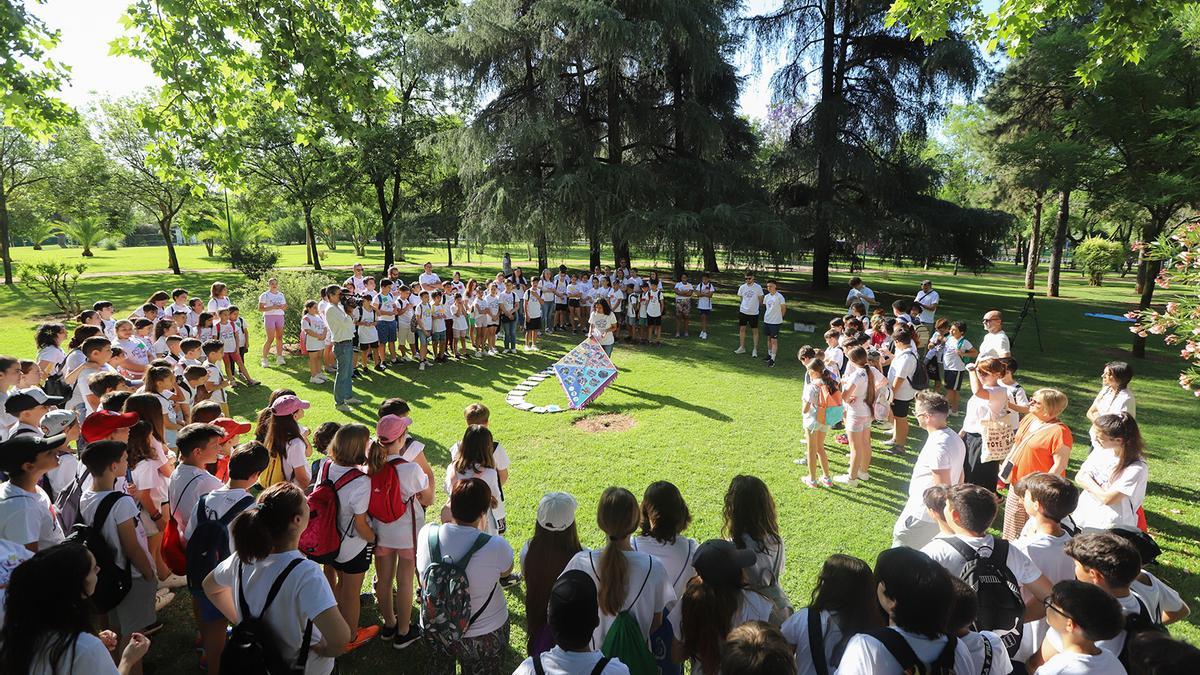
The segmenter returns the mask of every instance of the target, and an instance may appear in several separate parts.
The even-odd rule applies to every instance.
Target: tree
[[[67,70],[63,65],[52,59],[47,54],[57,46],[59,35],[29,11],[24,0],[7,0],[0,10],[0,124],[42,142],[47,141],[57,127],[74,120],[75,112],[55,95],[67,82]]]
[[[79,245],[82,249],[81,256],[86,257],[93,257],[92,247],[109,235],[104,218],[100,216],[89,216],[76,219],[69,222],[62,222],[57,225],[56,231],[62,234]]]
[[[33,186],[50,179],[55,159],[50,145],[36,143],[13,127],[3,125],[0,119],[0,259],[3,265],[4,283],[9,286],[13,283],[12,262],[10,247],[11,242],[9,204],[13,203]]]
[[[1074,258],[1077,264],[1087,277],[1090,286],[1101,286],[1105,275],[1118,269],[1126,260],[1126,249],[1116,242],[1098,237],[1088,237],[1077,246],[1074,252]]]

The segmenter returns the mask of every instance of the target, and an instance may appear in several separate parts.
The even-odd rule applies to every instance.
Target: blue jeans
[[[516,349],[516,322],[501,320],[501,326],[503,330],[503,349]]]
[[[342,342],[338,342],[333,345],[333,352],[337,366],[337,371],[334,386],[334,399],[336,404],[341,404],[353,396],[351,376],[353,368],[354,350],[352,339]]]
[[[555,302],[552,298],[551,300],[542,302],[542,308],[543,328],[549,330],[553,328],[555,315]]]

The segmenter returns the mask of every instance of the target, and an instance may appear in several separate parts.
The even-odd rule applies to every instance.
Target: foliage
[[[331,283],[331,279],[323,274],[315,272],[280,271],[270,275],[279,280],[279,290],[284,296],[289,309],[285,314],[285,341],[297,340],[300,333],[300,324],[306,301],[320,299],[321,290]],[[239,285],[234,294],[233,303],[242,308],[242,314],[252,310],[257,311],[259,296],[262,290],[259,285],[251,284]]]
[[[73,221],[57,223],[57,232],[62,234],[79,245],[82,249],[81,255],[86,258],[94,255],[91,248],[110,234],[102,217],[98,216],[81,217]]]
[[[379,231],[369,207],[359,204],[351,204],[344,207],[329,219],[330,229],[334,232],[349,239],[357,256],[365,256],[366,247],[375,238]]]
[[[278,249],[260,242],[255,242],[235,248],[227,248],[224,252],[231,266],[252,280],[256,281],[264,277],[274,269],[280,256]]]
[[[1118,270],[1124,263],[1126,259],[1126,252],[1120,243],[1099,237],[1088,237],[1074,249],[1073,258],[1076,264],[1088,278],[1089,285],[1101,287],[1105,274]]]
[[[10,244],[10,225],[9,208],[17,204],[40,184],[50,179],[55,161],[55,146],[36,142],[16,128],[4,124],[0,120],[0,256],[3,264],[5,284],[13,284]],[[10,18],[0,11],[0,23]]]
[[[19,202],[9,209],[10,227],[11,236],[15,239],[23,239],[30,242],[34,250],[41,250],[44,242],[54,236],[57,224],[51,220],[51,215],[37,205]]]
[[[1179,376],[1180,386],[1200,399],[1200,220],[1183,225],[1175,234],[1161,237],[1153,242],[1136,244],[1135,249],[1142,250],[1147,258],[1163,263],[1162,268],[1154,282],[1171,297],[1161,311],[1149,308],[1131,312],[1127,316],[1138,322],[1129,329],[1144,340],[1149,334],[1162,335],[1167,344],[1181,346],[1180,355],[1188,366]]]
[[[44,261],[21,265],[18,270],[22,283],[52,301],[63,314],[74,317],[80,313],[80,301],[76,294],[76,287],[82,275],[88,267],[85,262],[71,263],[60,261]]]
[[[7,126],[42,141],[47,140],[55,128],[74,119],[75,112],[55,95],[69,80],[67,69],[48,55],[58,44],[59,33],[51,29],[28,9],[25,0],[6,0],[0,10],[0,126]]]

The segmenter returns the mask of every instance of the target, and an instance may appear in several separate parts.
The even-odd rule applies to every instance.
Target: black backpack
[[[986,630],[995,633],[1001,640],[1010,656],[1014,655],[1020,646],[1025,608],[1015,576],[1007,565],[1009,542],[994,538],[991,555],[985,558],[980,556],[978,551],[957,537],[943,539],[964,558],[965,562],[960,578],[975,590],[978,598],[978,612],[973,630]]]
[[[129,563],[123,568],[117,566],[115,560],[115,552],[104,538],[102,532],[103,527],[117,501],[128,496],[120,492],[111,492],[102,499],[98,506],[91,525],[82,522],[74,523],[67,541],[84,545],[92,554],[98,567],[97,584],[91,599],[99,613],[105,613],[119,605],[129,592],[132,584],[131,567]]]
[[[810,606],[807,616],[807,624],[809,640],[810,657],[817,675],[829,675],[830,671],[825,654],[825,637],[821,624],[820,611],[814,611]],[[836,666],[852,634],[844,634],[834,648],[833,655]]]
[[[591,675],[601,675],[607,666],[612,660],[610,657],[602,657],[597,663],[591,672]],[[532,657],[532,662],[536,675],[545,675],[544,667],[541,661],[541,655]]]
[[[73,482],[56,495],[53,501],[56,515],[64,532],[71,532],[75,525],[80,522],[80,501],[84,488],[84,484],[90,477],[90,472],[85,468],[81,466],[81,472]]]
[[[65,383],[64,379],[63,370],[66,360],[65,358],[58,363],[52,373],[46,379],[42,385],[41,389],[46,395],[54,397],[60,397],[68,400],[73,396],[73,392],[74,387]]]
[[[930,380],[929,373],[923,365],[920,358],[914,354],[914,369],[912,374],[908,378],[909,383],[915,391],[922,391],[928,389]]]
[[[953,635],[947,635],[947,643],[934,661],[927,665],[919,659],[902,635],[889,628],[880,628],[865,633],[878,640],[897,661],[904,673],[915,675],[955,675],[955,651],[958,639]]]
[[[291,561],[273,582],[261,611],[257,616],[251,613],[244,595],[244,581],[241,561],[237,565],[237,587],[234,591],[238,598],[241,620],[232,628],[221,656],[220,665],[222,671],[232,673],[264,673],[268,675],[291,675],[304,673],[312,634],[312,620],[307,622],[303,635],[299,652],[294,658],[288,659],[282,654],[278,639],[264,619],[268,609],[280,590],[285,579],[304,559],[298,558]]]
[[[1156,616],[1152,615],[1145,603],[1137,595],[1132,596],[1137,602],[1139,610],[1136,614],[1126,615],[1124,632],[1125,638],[1121,651],[1118,655],[1121,664],[1125,666],[1128,671],[1131,667],[1129,661],[1129,653],[1130,645],[1139,634],[1148,633],[1155,633],[1168,634],[1167,628],[1158,621]]]
[[[233,519],[252,505],[256,499],[249,494],[237,502],[220,518],[210,518],[206,504],[209,494],[199,497],[196,512],[192,515],[196,519],[196,526],[186,545],[187,575],[189,588],[195,593],[203,593],[202,583],[205,578],[219,563],[230,556],[229,543],[229,526]]]

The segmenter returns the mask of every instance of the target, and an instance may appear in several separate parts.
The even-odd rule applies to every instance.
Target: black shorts
[[[370,548],[366,547],[356,556],[350,560],[345,562],[334,562],[329,565],[334,569],[345,574],[359,574],[364,573],[369,569],[372,557]]]
[[[912,399],[904,400],[895,399],[892,403],[891,410],[894,417],[899,418],[907,418],[910,412],[912,404]]]
[[[943,379],[948,390],[959,390],[964,380],[967,379],[967,371],[945,370]]]
[[[738,326],[749,326],[752,328],[757,328],[759,324],[759,315],[755,314],[746,314],[739,311]]]
[[[662,317],[660,316],[653,317],[647,316],[647,326],[662,326]]]
[[[710,315],[712,311],[711,308],[707,309],[703,308],[700,308],[697,310],[699,314],[704,315]]]
[[[526,330],[541,330],[542,326],[542,321],[541,317],[537,317],[533,318],[527,318],[525,326]]]
[[[568,300],[568,307],[581,307],[580,299],[572,298]]]
[[[568,304],[556,303],[555,306],[556,311],[561,312],[563,312],[567,311]]]
[[[763,332],[766,337],[771,338],[778,338],[782,324],[763,323]]]
[[[358,347],[359,351],[363,351],[364,352],[372,350],[380,344],[377,342],[365,343],[359,342]]]

